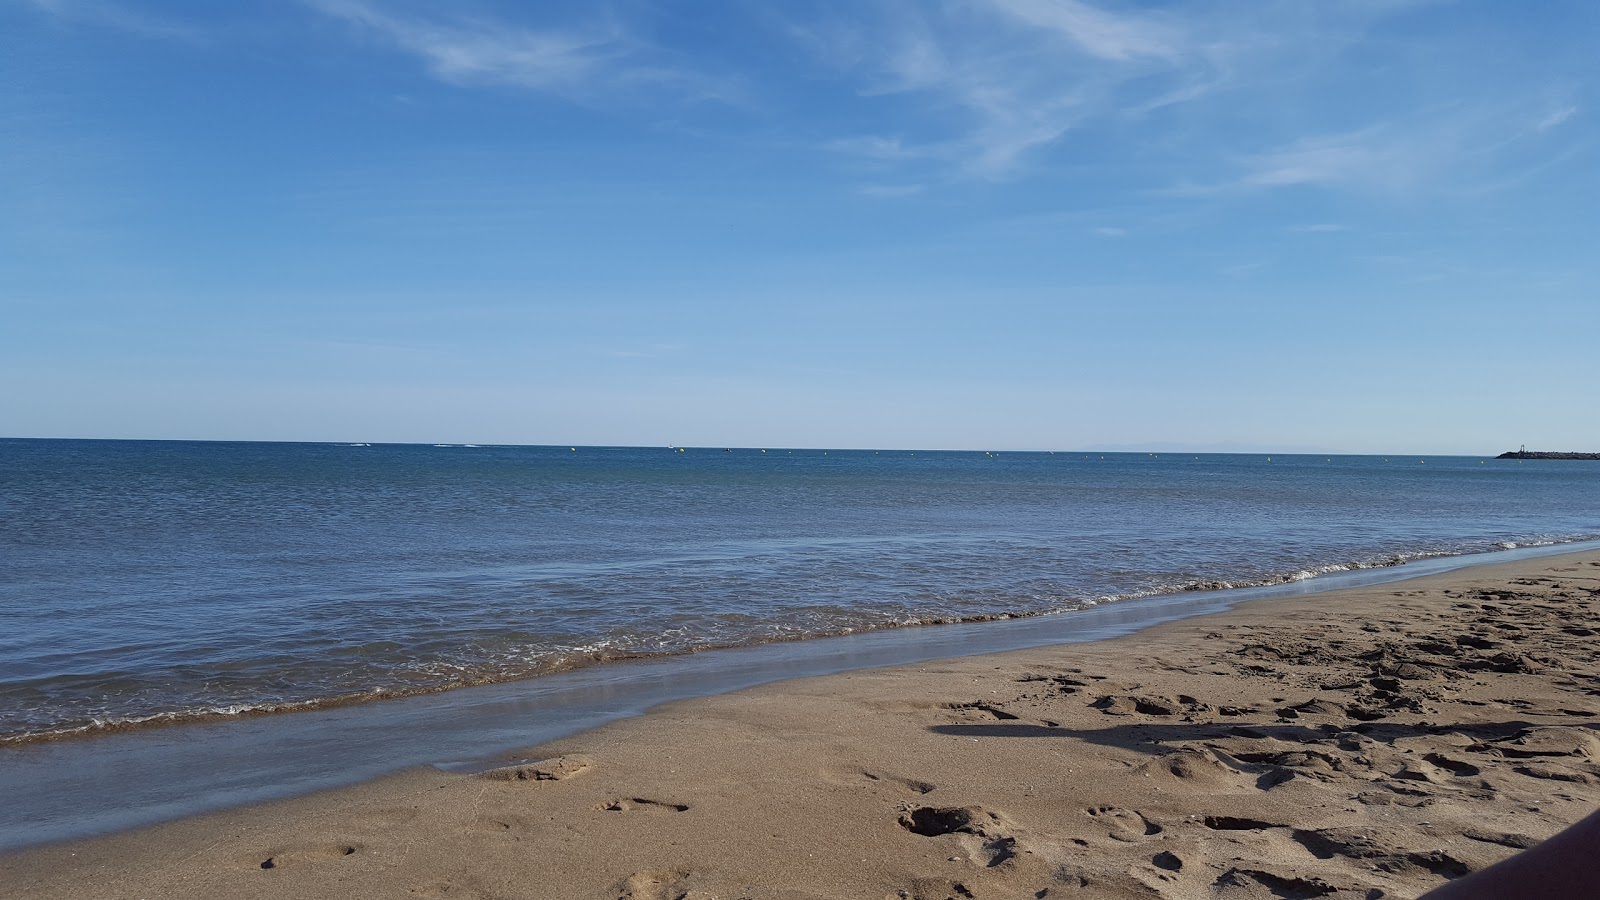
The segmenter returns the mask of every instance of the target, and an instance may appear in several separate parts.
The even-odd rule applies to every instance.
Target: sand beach
[[[1298,900],[1600,900],[1600,419],[1595,205],[1600,182],[1595,3],[890,0],[796,3],[0,0],[0,374],[0,900]]]
[[[1592,812],[1600,798],[1600,674],[1594,646],[1600,553],[1589,551],[1476,567],[1391,584],[1247,604],[1230,612],[1162,625],[1124,638],[798,680],[682,703],[524,752],[476,775],[419,769],[355,787],[0,857],[5,895],[41,898],[271,897],[384,898],[919,898],[1408,898],[1518,852]]]

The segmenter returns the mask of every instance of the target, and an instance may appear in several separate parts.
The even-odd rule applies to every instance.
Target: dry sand
[[[1595,651],[1600,552],[1490,566],[1378,587],[1255,603],[1229,613],[1175,623],[1122,639],[801,680],[674,705],[532,751],[539,760],[474,776],[418,771],[343,790],[0,858],[0,893],[8,897],[609,898],[1186,898],[1409,897],[1512,854],[1588,814],[1600,799],[1600,674]]]

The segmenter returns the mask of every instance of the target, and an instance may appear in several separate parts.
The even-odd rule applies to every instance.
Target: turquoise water
[[[913,624],[1062,612],[1150,594],[1280,581],[1413,559],[1600,536],[1600,463],[1427,457],[937,452],[528,447],[0,440],[0,737],[13,741],[133,725],[398,696],[521,678],[623,657],[666,654]]]

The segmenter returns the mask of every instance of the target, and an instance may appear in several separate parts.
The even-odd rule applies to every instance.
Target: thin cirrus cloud
[[[716,8],[720,33],[738,38],[690,46],[694,29],[674,28],[640,6],[434,4],[419,0],[300,0],[295,10],[338,23],[337,35],[407,62],[407,69],[462,88],[508,88],[574,103],[634,110],[645,100],[712,101],[738,110],[726,126],[754,125],[760,140],[822,152],[832,166],[843,159],[861,196],[899,198],[958,182],[1011,182],[1049,170],[1103,173],[1100,181],[1140,197],[1203,197],[1313,187],[1398,196],[1437,186],[1480,192],[1551,163],[1584,111],[1576,102],[1580,84],[1550,86],[1507,80],[1353,103],[1351,54],[1389,49],[1397,85],[1430,83],[1403,77],[1427,49],[1426,66],[1456,66],[1477,56],[1472,35],[1442,35],[1425,42],[1387,44],[1369,39],[1389,18],[1428,6],[1417,0],[1352,0],[1314,4],[1219,1],[1172,6],[1053,0],[815,0],[757,13],[738,5]],[[121,0],[21,0],[23,5],[66,22],[165,36],[211,34],[219,42],[249,30],[157,21]],[[833,77],[820,82],[791,67],[796,48]]]
[[[1380,134],[1375,128],[1355,132],[1303,139],[1283,147],[1256,155],[1249,163],[1250,169],[1233,184],[1247,188],[1266,188],[1335,183],[1393,183],[1409,180],[1420,161],[1412,151],[1413,142]]]
[[[918,180],[1016,180],[1063,161],[1082,163],[1079,146],[1096,162],[1136,162],[1147,173],[1164,170],[1177,187],[1146,183],[1146,195],[1202,196],[1310,187],[1399,196],[1453,183],[1456,190],[1474,190],[1493,169],[1551,155],[1531,143],[1581,115],[1577,104],[1547,106],[1531,118],[1526,111],[1549,86],[1515,78],[1456,89],[1437,88],[1429,78],[1407,78],[1414,70],[1458,70],[1469,79],[1480,50],[1469,33],[1445,33],[1409,43],[1385,43],[1380,37],[1393,21],[1430,5],[1409,0],[1315,4],[1217,3],[1161,7],[1100,4],[1076,0],[987,0],[917,4],[886,0],[863,0],[836,17],[793,27],[821,63],[837,72],[865,99],[885,101],[886,125],[822,145],[882,171],[910,169]],[[1362,58],[1389,47],[1398,80],[1418,93],[1354,105],[1350,77],[1369,71]],[[1091,156],[1113,132],[1124,148],[1113,161]]]
[[[1148,58],[1176,60],[1187,55],[1184,36],[1165,22],[1152,18],[1113,13],[1073,0],[989,0],[993,8],[1029,25],[1062,35],[1087,54],[1101,59],[1122,62]]]
[[[1537,131],[1546,131],[1561,125],[1565,123],[1578,113],[1579,107],[1575,105],[1569,105],[1551,111],[1538,121],[1534,126]]]
[[[200,41],[203,35],[199,29],[142,11],[136,11],[112,0],[25,0],[26,4],[35,10],[63,21],[112,29],[147,38],[193,42]]]
[[[362,33],[419,59],[434,77],[455,85],[499,85],[552,94],[574,101],[623,92],[666,89],[692,99],[725,99],[729,91],[713,79],[666,58],[669,54],[632,34],[616,20],[601,16],[581,26],[562,29],[525,27],[491,19],[451,17],[432,8],[421,14],[363,0],[304,0],[312,9],[350,24]]]
[[[1519,104],[1477,106],[1457,105],[1400,120],[1382,122],[1355,130],[1305,137],[1235,158],[1230,176],[1209,183],[1180,185],[1162,193],[1195,197],[1299,187],[1333,187],[1372,194],[1411,195],[1437,190],[1480,193],[1506,182],[1506,173],[1542,168],[1571,154],[1561,150],[1553,132],[1577,113],[1576,107],[1564,107],[1532,118]]]
[[[862,80],[862,96],[914,98],[925,103],[929,115],[899,135],[860,135],[828,142],[828,148],[881,161],[923,161],[961,176],[994,179],[1016,176],[1033,152],[1055,143],[1084,122],[1135,107],[1149,108],[1196,99],[1216,83],[1214,45],[1202,44],[1178,22],[1148,14],[1116,13],[1073,0],[984,0],[969,4],[910,5],[891,2],[853,6],[849,15],[793,28],[822,61]]]

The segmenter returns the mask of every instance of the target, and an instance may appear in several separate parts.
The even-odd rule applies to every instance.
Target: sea
[[[1600,538],[1600,462],[1496,460],[1492,457],[790,449],[785,448],[524,446],[0,439],[0,745],[19,745],[191,722],[227,721],[530,680],[638,659],[972,621],[1069,616],[1142,598],[1296,582],[1322,574],[1395,566],[1409,561]]]

